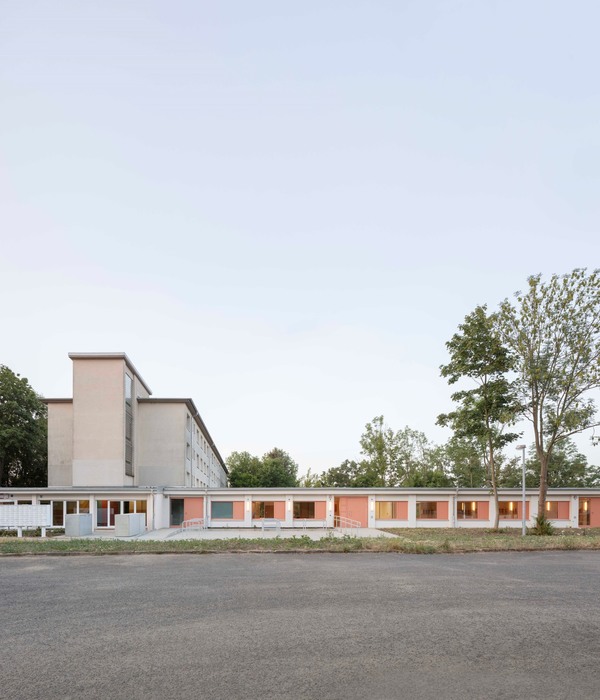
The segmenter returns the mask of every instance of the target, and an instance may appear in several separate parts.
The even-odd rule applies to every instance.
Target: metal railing
[[[343,532],[345,530],[353,530],[358,529],[362,527],[362,523],[359,521],[344,517],[340,516],[334,516],[334,528],[338,529]]]
[[[204,518],[192,518],[194,519],[189,519],[182,522],[181,527],[181,531],[184,531],[194,529],[199,529],[203,530],[206,529],[206,523]]]

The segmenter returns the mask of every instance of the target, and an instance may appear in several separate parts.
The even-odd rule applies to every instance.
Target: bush
[[[546,517],[544,513],[539,513],[535,519],[535,525],[529,530],[529,534],[537,536],[552,536],[554,533],[554,527]]]

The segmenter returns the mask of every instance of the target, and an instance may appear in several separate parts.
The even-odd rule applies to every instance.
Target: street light
[[[516,450],[521,450],[522,454],[522,536],[526,536],[526,479],[525,460],[525,456],[526,444],[516,446]]]

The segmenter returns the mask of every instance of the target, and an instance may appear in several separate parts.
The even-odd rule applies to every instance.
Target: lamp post
[[[522,536],[526,536],[526,479],[525,458],[525,454],[526,444],[517,445],[516,449],[521,450],[522,454]]]

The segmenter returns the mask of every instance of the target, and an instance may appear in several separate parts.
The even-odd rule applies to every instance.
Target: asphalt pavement
[[[600,699],[600,552],[542,552],[457,555],[351,554],[245,554],[28,557],[0,558],[0,697],[8,700],[90,698],[290,699],[357,700],[493,698]]]

